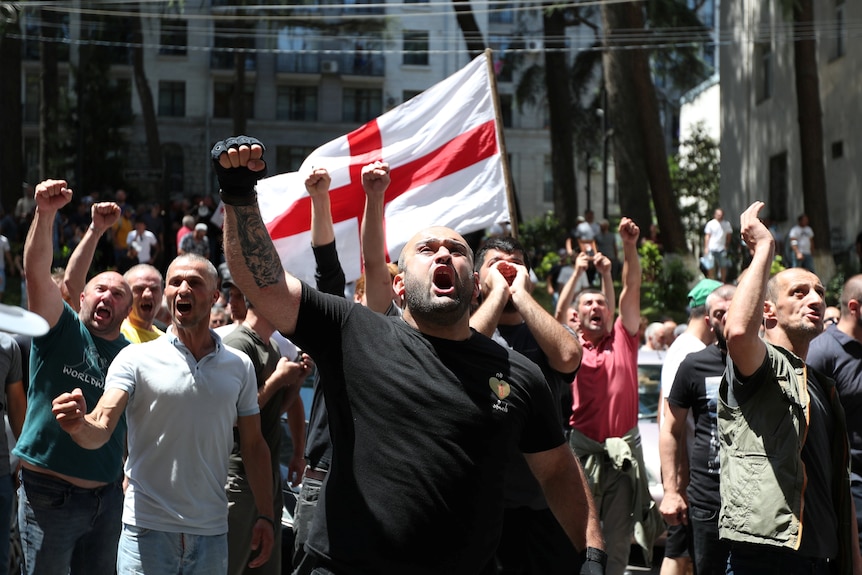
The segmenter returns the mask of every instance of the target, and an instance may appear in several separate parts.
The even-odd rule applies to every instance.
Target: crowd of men
[[[617,229],[622,242],[621,290],[617,298],[611,275],[616,254],[604,254],[586,229],[577,235],[573,272],[561,287],[553,315],[533,298],[529,254],[514,237],[491,238],[474,254],[462,235],[443,226],[421,229],[406,243],[394,267],[386,264],[382,209],[390,174],[387,164],[373,161],[360,173],[367,200],[361,230],[365,274],[354,302],[345,298],[345,279],[335,246],[327,170],[318,167],[304,182],[312,203],[311,243],[317,267],[316,286],[309,286],[283,269],[258,208],[254,184],[267,172],[263,145],[253,138],[239,137],[216,143],[211,156],[225,206],[224,245],[227,273],[214,267],[204,231],[192,221],[164,275],[149,261],[86,278],[100,239],[124,216],[117,202],[93,202],[90,222],[60,278],[51,277],[56,213],[73,199],[67,181],[47,179],[33,190],[34,209],[23,256],[29,309],[47,322],[47,332],[32,338],[25,400],[19,349],[12,338],[0,337],[7,412],[18,441],[14,452],[21,460],[18,519],[26,574],[114,574],[283,573],[283,565],[300,573],[624,574],[633,537],[648,554],[665,521],[671,528],[663,573],[862,573],[856,511],[862,501],[862,351],[862,275],[844,285],[839,321],[824,332],[824,289],[818,277],[800,266],[769,278],[776,240],[758,217],[762,202],[742,213],[740,231],[753,260],[735,286],[707,278],[690,290],[690,322],[671,348],[662,378],[661,460],[665,496],[659,512],[649,494],[638,423],[638,378],[641,272],[637,249],[640,227],[624,216]],[[302,486],[296,506],[296,548],[281,554],[282,479]],[[287,479],[280,476],[281,419],[286,412],[295,442]],[[213,308],[228,286],[232,324],[212,329]],[[314,372],[314,396],[307,428],[298,388]],[[12,469],[0,487],[0,514],[11,513]],[[713,233],[727,239],[718,209]],[[720,265],[721,245],[705,241]]]

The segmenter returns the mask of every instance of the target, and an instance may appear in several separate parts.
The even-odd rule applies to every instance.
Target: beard
[[[443,326],[453,325],[469,312],[472,300],[473,290],[472,276],[467,280],[456,279],[454,295],[447,297],[435,297],[431,291],[431,280],[414,277],[408,270],[404,277],[405,302],[412,315],[427,322]]]

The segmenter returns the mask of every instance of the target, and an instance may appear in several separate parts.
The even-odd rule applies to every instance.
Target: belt
[[[324,481],[327,475],[327,470],[318,468],[314,468],[307,466],[304,472],[304,477],[319,481]]]

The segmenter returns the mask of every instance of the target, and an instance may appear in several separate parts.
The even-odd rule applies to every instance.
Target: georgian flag
[[[434,225],[448,226],[462,233],[473,232],[511,219],[495,109],[496,101],[486,53],[478,57],[457,73],[358,129],[318,148],[303,163],[299,172],[277,175],[257,182],[258,200],[263,218],[285,269],[295,276],[313,285],[315,265],[311,247],[311,202],[304,188],[304,179],[315,167],[326,167],[331,177],[330,195],[338,253],[348,283],[361,275],[360,226],[365,200],[360,177],[362,167],[376,160],[389,162],[391,182],[385,196],[385,228],[389,260],[396,261],[405,242],[420,229]]]

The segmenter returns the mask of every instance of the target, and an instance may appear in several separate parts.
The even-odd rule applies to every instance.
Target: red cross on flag
[[[365,125],[316,149],[303,163],[299,172],[278,175],[259,181],[257,188],[261,213],[284,266],[291,274],[313,284],[315,264],[310,246],[310,224],[311,202],[304,189],[304,178],[316,167],[325,167],[331,175],[330,195],[338,252],[348,282],[357,279],[361,272],[360,227],[365,199],[360,177],[362,167],[376,160],[389,162],[391,183],[386,193],[385,225],[387,248],[391,261],[397,260],[404,244],[416,231],[431,225],[449,226],[462,233],[474,232],[504,221],[511,221],[499,131],[496,120],[496,97],[489,72],[489,56],[484,54],[450,77]]]

